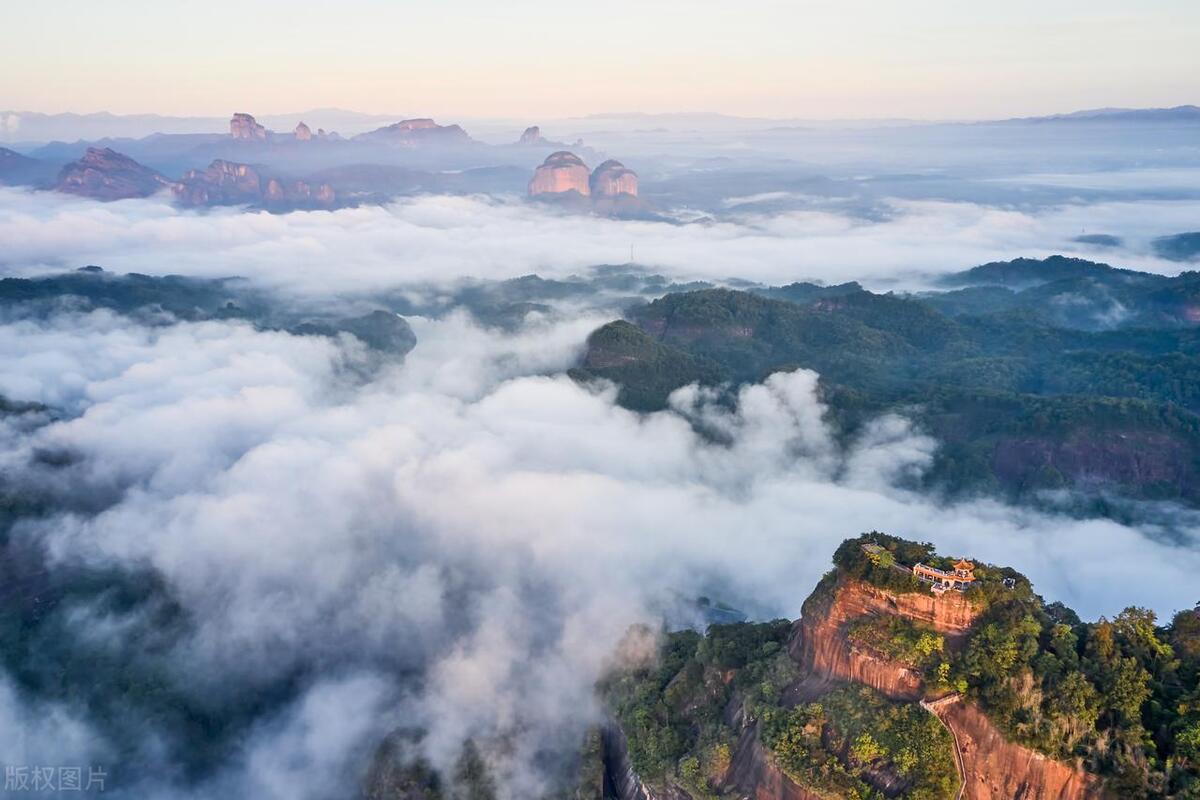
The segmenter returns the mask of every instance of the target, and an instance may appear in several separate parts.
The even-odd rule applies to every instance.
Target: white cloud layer
[[[168,655],[172,671],[199,696],[250,693],[296,673],[312,676],[294,704],[260,722],[226,767],[197,786],[147,779],[128,796],[316,798],[353,787],[380,736],[396,723],[425,725],[429,757],[447,765],[466,735],[508,733],[512,750],[497,762],[505,797],[533,797],[546,778],[530,766],[546,742],[570,742],[593,715],[591,688],[630,623],[649,620],[674,593],[715,595],[763,616],[795,616],[841,539],[872,528],[934,542],[945,551],[1012,565],[1030,575],[1039,591],[1092,617],[1138,603],[1165,613],[1191,604],[1200,555],[1113,522],[1072,520],[985,501],[944,506],[892,487],[896,476],[927,466],[936,444],[897,416],[883,417],[843,451],[824,422],[813,372],[782,373],[741,391],[736,410],[717,408],[703,390],[680,389],[668,411],[640,417],[616,406],[612,389],[582,387],[555,373],[572,364],[596,319],[540,323],[509,336],[480,330],[463,317],[413,321],[420,342],[403,365],[386,369],[364,384],[350,368],[364,356],[355,342],[259,332],[241,324],[197,323],[150,330],[101,312],[0,325],[0,391],[14,399],[55,403],[73,413],[25,437],[8,432],[0,470],[19,473],[35,448],[73,452],[72,492],[117,493],[118,501],[99,514],[63,514],[21,525],[15,536],[46,549],[53,569],[152,566],[195,625]],[[0,692],[0,731],[23,725],[28,714]],[[697,428],[721,431],[726,444],[713,444]]]
[[[602,317],[572,313],[507,334],[477,328],[464,313],[411,321],[419,341],[404,363],[370,374],[362,345],[351,338],[299,337],[218,321],[148,328],[107,312],[0,322],[0,396],[52,405],[62,417],[39,428],[0,417],[0,475],[68,499],[72,510],[20,523],[13,540],[47,556],[52,574],[77,569],[154,570],[191,625],[163,656],[170,675],[196,698],[253,699],[266,688],[294,681],[298,688],[285,706],[262,713],[219,769],[197,781],[181,781],[149,725],[139,746],[141,773],[113,796],[315,798],[352,794],[377,741],[397,724],[426,727],[425,753],[443,767],[455,759],[464,736],[506,734],[509,751],[492,757],[505,797],[534,797],[548,778],[530,766],[547,743],[572,743],[595,714],[591,689],[631,622],[652,621],[679,596],[713,595],[760,616],[795,616],[841,540],[873,528],[934,542],[944,551],[1011,565],[1029,574],[1039,591],[1093,618],[1138,603],[1164,614],[1192,604],[1200,553],[1110,521],[1070,519],[985,501],[943,505],[895,486],[928,466],[938,445],[901,416],[881,416],[847,448],[834,441],[810,371],[779,375],[743,389],[733,410],[696,387],[680,389],[665,412],[640,416],[615,406],[612,387],[581,387],[563,376]],[[599,263],[624,262],[633,243],[638,261],[675,278],[888,282],[961,269],[990,260],[1064,252],[1083,229],[1127,237],[1114,263],[1173,273],[1179,267],[1148,256],[1149,238],[1195,228],[1197,203],[1069,205],[1035,214],[964,203],[891,201],[886,221],[869,222],[827,212],[799,212],[683,226],[549,214],[514,200],[428,196],[381,207],[287,214],[180,211],[157,199],[103,203],[0,187],[0,275],[23,275],[96,263],[112,270],[246,278],[313,298],[468,277],[565,276]],[[0,758],[59,764],[113,757],[107,730],[77,709],[31,697],[0,679]],[[81,607],[71,619],[81,638],[117,640],[140,622]],[[45,453],[70,455],[62,467],[37,466]]]
[[[179,211],[160,198],[102,204],[47,192],[0,188],[0,271],[16,275],[93,263],[115,270],[216,277],[241,274],[267,285],[308,293],[365,291],[398,284],[470,277],[506,278],[534,272],[558,278],[596,264],[627,262],[632,244],[637,262],[675,277],[723,280],[735,277],[777,284],[812,278],[832,282],[858,279],[870,284],[921,281],[919,276],[960,270],[993,260],[1064,253],[1113,260],[1121,265],[1174,274],[1181,266],[1154,257],[1148,244],[1152,237],[1195,229],[1200,203],[1193,201],[1068,205],[1036,213],[959,202],[889,201],[886,221],[867,221],[825,211],[801,211],[694,225],[606,220],[586,216],[553,214],[515,199],[437,196],[420,197],[386,206],[275,215],[226,209],[198,212]],[[1083,231],[1125,236],[1129,248],[1115,252],[1088,249],[1070,241]]]

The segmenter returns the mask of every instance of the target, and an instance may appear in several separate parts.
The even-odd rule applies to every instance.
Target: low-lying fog
[[[97,264],[114,271],[218,277],[238,275],[292,292],[327,294],[377,290],[400,284],[466,278],[507,278],[531,273],[560,278],[598,264],[620,264],[633,262],[676,279],[747,280],[778,284],[807,279],[834,283],[857,279],[872,288],[918,288],[933,276],[996,260],[1064,253],[1154,272],[1177,274],[1184,265],[1156,257],[1152,239],[1193,229],[1200,218],[1200,199],[1063,205],[1035,212],[964,202],[889,200],[879,205],[874,220],[834,210],[801,210],[768,214],[745,208],[764,198],[732,194],[724,220],[689,224],[614,220],[548,211],[514,198],[423,196],[385,206],[277,215],[225,209],[186,213],[157,198],[102,204],[50,193],[0,187],[0,269],[12,276]],[[1100,247],[1073,241],[1086,233],[1120,237],[1119,247]]]
[[[795,616],[841,540],[874,527],[1022,570],[1048,599],[1063,601],[1090,619],[1137,603],[1165,614],[1194,603],[1200,551],[1112,521],[1071,519],[985,501],[944,505],[896,487],[900,477],[925,468],[938,444],[901,417],[885,415],[846,448],[833,438],[810,371],[780,374],[742,390],[734,410],[691,388],[678,391],[669,410],[642,416],[616,407],[612,387],[578,385],[566,376],[589,332],[616,312],[529,320],[514,333],[480,328],[464,313],[411,321],[419,342],[404,362],[373,370],[357,340],[291,336],[229,321],[149,327],[112,314],[64,311],[47,319],[0,320],[0,396],[47,404],[53,417],[0,416],[0,474],[9,484],[58,497],[63,509],[19,522],[11,543],[54,574],[154,574],[185,622],[163,635],[152,608],[119,609],[93,598],[61,605],[63,642],[133,673],[149,668],[171,690],[218,710],[269,694],[234,744],[200,777],[179,768],[170,731],[153,719],[98,720],[86,707],[20,690],[13,677],[0,677],[0,759],[7,763],[114,763],[118,796],[315,798],[350,795],[379,738],[398,724],[428,728],[424,751],[440,766],[451,763],[464,736],[508,735],[512,750],[495,757],[503,797],[533,797],[547,779],[533,756],[572,743],[597,716],[590,690],[631,622],[653,622],[677,597],[715,596],[760,618]],[[107,271],[239,276],[310,301],[419,283],[524,275],[564,276],[604,263],[635,262],[672,279],[862,281],[871,287],[924,286],[931,276],[998,259],[1065,253],[1171,274],[1182,266],[1155,257],[1150,240],[1197,227],[1200,200],[1107,201],[1018,210],[973,202],[886,199],[872,218],[835,209],[757,213],[754,198],[732,190],[720,221],[682,225],[552,214],[512,198],[422,197],[390,205],[310,213],[180,212],[158,198],[103,204],[0,188],[0,272],[9,277],[101,264]],[[1117,235],[1124,244],[1100,252],[1072,240],[1084,232]],[[696,434],[696,422],[728,432],[729,444],[716,444]]]

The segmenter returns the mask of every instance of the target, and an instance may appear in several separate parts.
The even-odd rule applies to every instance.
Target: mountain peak
[[[528,186],[528,192],[530,196],[575,192],[585,197],[591,193],[588,168],[580,157],[569,151],[556,151],[548,156],[536,170]]]
[[[464,129],[457,124],[441,125],[430,118],[414,118],[400,121],[353,137],[357,141],[374,142],[410,147],[429,145],[464,145],[475,143]]]
[[[230,133],[232,138],[240,140],[251,140],[266,141],[269,133],[265,127],[257,122],[253,116],[243,112],[233,113],[230,123]]]
[[[636,197],[638,193],[638,178],[636,173],[626,167],[619,161],[611,159],[600,164],[591,175],[589,182],[592,194],[602,196],[616,196],[624,194]]]
[[[173,185],[166,177],[129,157],[110,148],[89,147],[81,158],[63,167],[60,173],[56,187],[60,191],[101,200],[114,200],[149,196]]]

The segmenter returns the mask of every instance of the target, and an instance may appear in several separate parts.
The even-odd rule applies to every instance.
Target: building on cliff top
[[[876,565],[889,566],[912,574],[921,582],[931,584],[931,592],[938,596],[949,590],[963,591],[976,580],[973,573],[975,565],[966,559],[961,559],[955,563],[951,571],[942,570],[920,563],[911,567],[898,563],[890,551],[876,543],[864,543],[860,547]]]
[[[973,574],[974,563],[961,558],[954,566],[953,571],[944,571],[919,563],[912,568],[912,572],[918,580],[931,584],[931,592],[939,595],[950,589],[961,591],[965,590],[975,579]]]

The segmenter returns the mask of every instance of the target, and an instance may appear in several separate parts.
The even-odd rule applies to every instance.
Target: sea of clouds
[[[962,202],[890,200],[883,219],[869,220],[827,210],[724,217],[720,220],[682,225],[551,213],[517,200],[476,196],[423,196],[387,205],[279,215],[235,209],[183,212],[159,197],[102,204],[58,194],[0,187],[0,268],[8,274],[28,274],[94,263],[116,271],[220,277],[237,274],[296,293],[366,292],[402,283],[474,278],[505,278],[532,273],[558,278],[598,264],[624,264],[632,258],[639,264],[679,279],[742,279],[778,284],[799,280],[860,281],[875,287],[922,287],[932,277],[992,261],[1064,253],[1167,274],[1177,274],[1181,266],[1154,256],[1151,239],[1193,229],[1200,214],[1200,202],[1193,200],[1068,204],[1037,212]],[[1083,232],[1122,236],[1123,248],[1098,250],[1071,241]]]
[[[762,618],[796,616],[840,540],[872,528],[936,543],[943,551],[1011,565],[1028,574],[1040,592],[1092,618],[1138,603],[1164,614],[1192,605],[1200,552],[1111,521],[1071,519],[985,500],[946,504],[897,487],[929,464],[938,444],[900,416],[884,415],[847,446],[836,442],[809,370],[777,375],[741,390],[733,409],[693,386],[677,391],[668,410],[643,416],[617,407],[611,385],[579,385],[564,375],[606,313],[537,318],[510,334],[479,327],[464,313],[411,321],[419,342],[404,361],[374,369],[360,342],[256,330],[240,322],[199,322],[151,328],[107,312],[63,313],[47,318],[0,321],[0,396],[51,406],[53,419],[0,418],[0,474],[10,483],[63,499],[62,510],[18,523],[11,539],[54,572],[151,571],[189,622],[186,633],[153,655],[194,698],[250,699],[285,682],[293,691],[254,720],[233,751],[205,776],[182,776],[170,761],[167,732],[146,721],[135,767],[114,764],[114,797],[352,797],[377,745],[396,726],[425,728],[422,752],[437,766],[452,766],[465,737],[504,738],[505,748],[487,752],[504,798],[534,797],[548,785],[542,755],[569,749],[600,716],[592,690],[631,623],[655,623],[678,597],[714,596]],[[653,268],[678,277],[742,277],[778,283],[808,277],[839,280],[958,269],[995,258],[1047,252],[1047,234],[1065,236],[1078,221],[1070,208],[1044,218],[966,205],[903,204],[892,221],[867,225],[828,215],[797,215],[693,227],[544,215],[514,204],[471,198],[427,198],[380,208],[294,214],[180,213],[154,200],[101,204],[0,190],[0,260],[7,275],[97,263],[118,271],[247,276],[263,285],[313,297],[469,276],[564,275],[603,261],[625,261],[630,240]],[[7,675],[0,680],[0,760],[7,764],[110,762],[115,746],[85,708],[21,691]],[[149,657],[129,634],[151,624],[138,609],[124,616],[79,605],[67,618],[79,640],[117,648],[132,662]]]

